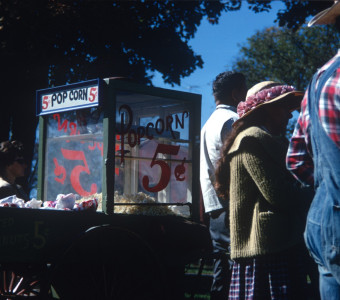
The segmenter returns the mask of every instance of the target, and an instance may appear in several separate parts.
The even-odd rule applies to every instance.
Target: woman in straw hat
[[[295,90],[292,86],[283,85],[272,81],[266,81],[256,85],[248,91],[246,101],[239,103],[237,110],[240,118],[234,123],[232,131],[224,146],[216,172],[216,188],[221,197],[229,196],[230,210],[231,257],[234,261],[232,280],[230,288],[229,299],[306,299],[307,278],[303,264],[307,256],[303,241],[303,233],[305,222],[305,214],[312,197],[312,192],[301,188],[285,166],[285,158],[289,141],[284,136],[288,122],[292,115],[291,111],[298,108],[302,99],[303,93]]]

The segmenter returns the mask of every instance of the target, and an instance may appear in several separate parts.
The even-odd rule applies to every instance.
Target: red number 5
[[[47,109],[49,104],[49,97],[47,96],[43,96],[43,100],[42,107],[43,110]]]
[[[164,161],[160,160],[156,160],[157,154],[160,153],[162,154],[177,155],[179,151],[180,145],[174,145],[158,144],[155,153],[151,162],[150,165],[151,169],[154,165],[159,165],[161,169],[161,175],[158,184],[152,187],[149,186],[149,177],[145,176],[144,176],[142,180],[143,186],[147,191],[152,192],[158,192],[164,189],[168,184],[170,180],[170,175],[171,171],[169,165]]]
[[[71,184],[74,189],[79,195],[84,196],[88,196],[96,193],[97,191],[97,186],[95,183],[91,184],[91,191],[89,192],[83,189],[80,183],[80,173],[84,172],[90,175],[90,171],[83,151],[70,150],[61,148],[61,151],[64,157],[69,160],[79,160],[83,162],[84,166],[83,165],[79,165],[75,166],[71,172],[70,179]]]

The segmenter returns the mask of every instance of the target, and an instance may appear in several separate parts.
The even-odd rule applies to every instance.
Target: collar
[[[230,148],[228,154],[232,154],[238,151],[243,143],[248,140],[249,141],[254,138],[260,142],[262,146],[272,157],[281,159],[282,151],[285,153],[287,152],[286,146],[288,149],[288,141],[286,138],[279,136],[274,136],[261,127],[256,126],[252,126],[245,129],[237,135],[232,146]]]
[[[236,107],[224,104],[220,104],[216,106],[216,109],[227,109],[232,111],[236,113],[237,112],[237,108]]]
[[[320,77],[320,74],[328,68],[334,61],[340,57],[340,49],[338,49],[337,54],[334,56],[326,63],[320,68],[319,67],[318,71]]]

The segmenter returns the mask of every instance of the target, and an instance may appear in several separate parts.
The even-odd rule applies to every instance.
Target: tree
[[[286,8],[283,10],[278,12],[277,16],[277,20],[279,27],[286,27],[295,30],[299,29],[305,22],[308,17],[316,15],[319,12],[333,5],[335,1],[329,0],[309,0],[304,1],[300,0],[285,0],[281,2],[283,2]],[[275,0],[265,0],[267,1],[259,0],[247,0],[248,7],[256,13],[264,11],[269,11],[271,8],[270,3]]]
[[[247,43],[240,48],[240,55],[233,64],[234,69],[246,74],[247,82],[250,87],[259,82],[267,80],[272,80],[295,86],[299,90],[304,91],[307,87],[315,71],[336,54],[338,48],[337,45],[340,37],[340,33],[331,27],[315,27],[309,28],[302,26],[298,30],[294,30],[286,28],[280,28],[270,27],[258,32],[254,35],[247,39]],[[296,120],[292,119],[287,131],[288,138],[293,132]]]
[[[317,69],[322,66],[325,62],[335,55],[340,35],[333,27],[315,27],[309,28],[303,26],[296,31],[286,28],[282,28],[270,27],[258,32],[247,40],[247,41],[240,49],[240,54],[233,63],[233,68],[246,74],[249,87],[263,80],[273,80],[294,85],[297,89],[302,90],[306,89],[310,80]]]
[[[9,138],[21,140],[25,146],[27,160],[31,161],[34,147],[36,127],[38,119],[35,115],[35,90],[88,79],[121,76],[129,77],[140,83],[151,84],[151,72],[156,70],[161,73],[165,82],[172,84],[180,84],[181,78],[189,75],[197,68],[204,66],[201,57],[195,53],[187,43],[194,35],[203,17],[207,17],[211,23],[217,23],[222,11],[237,8],[238,4],[227,4],[217,1],[122,1],[104,0],[100,1],[82,0],[0,0],[0,78],[2,97],[2,108],[0,112],[0,140],[5,140]]]
[[[35,114],[35,90],[98,77],[122,76],[131,77],[142,83],[151,84],[152,72],[156,70],[161,73],[165,82],[172,84],[180,84],[181,78],[188,76],[196,69],[203,66],[202,58],[191,49],[187,42],[193,37],[203,17],[207,17],[210,23],[217,24],[220,16],[223,12],[240,9],[246,3],[252,11],[258,12],[271,10],[270,1],[252,0],[245,2],[238,0],[161,1],[151,0],[122,1],[109,0],[0,0],[0,81],[2,107],[0,111],[0,140],[5,140],[9,138],[21,140],[25,145],[26,152],[25,156],[30,162],[34,152],[35,136],[37,121]],[[298,1],[285,1],[287,10],[278,15],[280,23],[293,27],[309,15],[331,5],[332,1],[310,2],[303,2],[302,14],[297,8],[301,6]],[[300,13],[297,17],[295,12]]]
[[[327,1],[328,0],[316,1],[312,0],[308,1],[293,0],[284,1],[286,8],[285,10],[280,12],[277,14],[280,27],[286,26],[291,29],[296,30],[305,23],[306,19],[310,16],[313,16],[325,9],[328,8],[334,4],[334,1],[331,0]]]

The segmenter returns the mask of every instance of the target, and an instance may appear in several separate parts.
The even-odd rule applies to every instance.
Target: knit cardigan
[[[303,233],[305,222],[305,213],[313,196],[311,190],[301,189],[297,182],[287,170],[285,164],[285,158],[289,141],[281,137],[275,137],[259,127],[250,127],[241,132],[236,138],[228,154],[230,162],[230,223],[231,245],[231,259],[251,257],[275,253],[286,250],[303,241]]]

